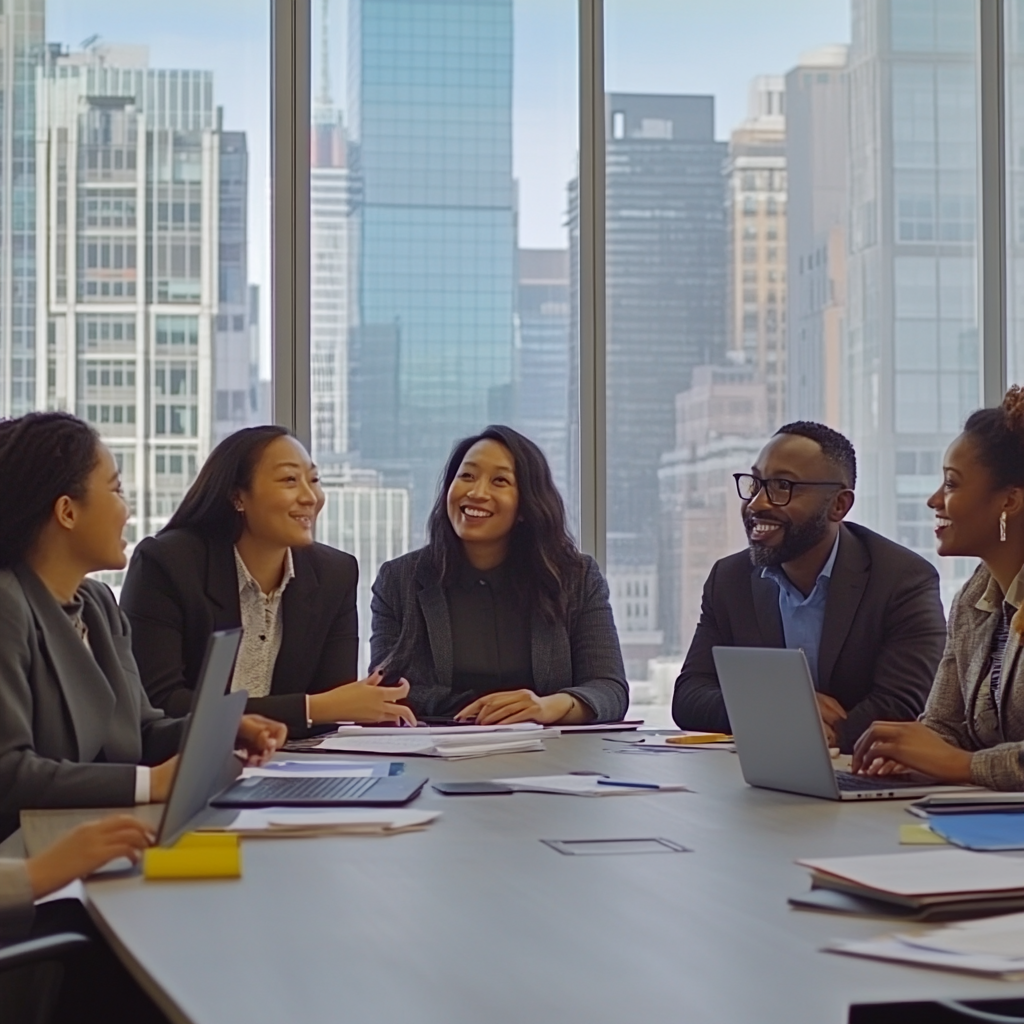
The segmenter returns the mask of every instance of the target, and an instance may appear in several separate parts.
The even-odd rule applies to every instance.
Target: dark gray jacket
[[[158,764],[177,753],[186,721],[166,719],[163,712],[153,708],[144,692],[132,652],[128,625],[108,587],[94,580],[85,580],[80,587],[91,655],[55,598],[26,565],[0,571],[0,839],[16,829],[23,808],[86,807],[128,807],[134,804],[136,765]]]
[[[403,639],[402,648],[413,652],[405,664],[388,664],[388,675],[405,675],[411,685],[408,702],[419,717],[447,713],[452,687],[453,663],[452,631],[447,601],[438,575],[430,560],[428,549],[423,548],[383,564],[373,585],[371,659],[373,667],[382,664],[397,648],[404,629],[412,632]],[[593,559],[584,556],[580,572],[571,585],[567,625],[552,624],[536,611],[531,620],[532,665],[535,692],[542,696],[563,692],[572,694],[591,708],[597,721],[621,720],[628,708],[628,688],[605,580]]]
[[[922,712],[945,644],[945,625],[936,570],[920,556],[858,524],[842,524],[837,557],[830,580],[818,660],[818,690],[835,698],[849,714],[838,728],[841,749],[848,753],[862,732],[875,720],[913,720]],[[747,550],[717,561],[705,584],[700,619],[674,689],[673,716],[680,728],[729,732],[729,723],[711,651],[715,645],[780,648],[785,646],[777,584],[752,565]]]

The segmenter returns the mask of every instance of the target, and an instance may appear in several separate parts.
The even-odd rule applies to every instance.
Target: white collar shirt
[[[264,593],[245,565],[238,551],[235,547],[234,552],[238,583],[242,636],[231,684],[231,691],[246,690],[251,697],[265,697],[270,693],[274,669],[283,638],[283,611],[281,603],[284,592],[295,574],[291,549],[287,551],[283,576],[278,586],[269,595]]]

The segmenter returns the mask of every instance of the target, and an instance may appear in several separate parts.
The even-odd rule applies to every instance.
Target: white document
[[[802,866],[883,892],[909,897],[949,894],[994,892],[1024,889],[1024,859],[1020,859],[958,849],[936,849],[927,851],[845,857],[805,859],[796,861]]]
[[[538,723],[526,722],[507,725],[498,725],[480,726],[474,725],[452,726],[415,726],[416,735],[436,736],[459,735],[476,735],[492,733],[553,732],[557,734],[557,730],[553,730]],[[410,732],[410,726],[369,726],[346,725],[338,727],[337,734],[345,736],[380,736],[405,735]]]
[[[493,781],[510,786],[517,791],[594,797],[599,796],[648,795],[660,792],[683,792],[690,790],[683,784],[656,784],[656,788],[643,788],[628,786],[598,785],[596,776],[558,775],[499,779]]]
[[[460,728],[458,735],[431,736],[424,730],[407,728],[388,735],[366,736],[329,736],[314,749],[366,754],[434,756],[449,759],[466,758],[494,754],[544,750],[544,746],[537,731],[505,733],[464,734]]]
[[[262,767],[247,767],[242,769],[241,778],[260,777],[285,778],[352,778],[373,777],[376,773],[373,763],[323,760],[309,760],[305,761],[290,761],[272,762]]]
[[[837,941],[826,947],[827,951],[868,958],[957,971],[1011,980],[1024,980],[1024,960],[1020,960],[987,954],[967,954],[929,949],[909,944],[894,936],[886,936],[876,939],[856,941]]]
[[[357,809],[337,808],[323,809],[297,808],[271,808],[241,809],[229,826],[214,831],[272,834],[279,831],[335,834],[368,832],[383,833],[425,826],[440,817],[441,811],[423,811],[403,809]]]
[[[954,953],[991,955],[1024,961],[1024,913],[1015,913],[973,921],[954,924],[915,935],[896,935],[902,943],[922,948]]]

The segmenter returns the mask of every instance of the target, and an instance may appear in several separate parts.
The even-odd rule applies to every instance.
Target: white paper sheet
[[[493,754],[544,750],[544,745],[536,734],[498,733],[436,736],[424,735],[417,729],[405,729],[391,735],[365,736],[329,736],[320,743],[317,749],[341,752],[370,754],[434,756],[449,759],[483,756]]]
[[[954,953],[922,948],[906,944],[893,936],[885,936],[877,939],[856,941],[837,941],[826,947],[827,951],[869,958],[1002,978],[1006,980],[1024,980],[1024,962],[991,955]]]
[[[518,791],[594,797],[640,795],[649,795],[660,792],[678,792],[689,791],[687,786],[680,784],[659,784],[657,789],[604,785],[599,785],[595,776],[558,775],[497,779],[493,781],[507,785]]]
[[[332,808],[323,810],[304,808],[272,808],[242,809],[232,823],[222,830],[232,832],[247,832],[270,831],[282,828],[294,829],[325,830],[355,829],[372,826],[378,827],[383,831],[421,826],[429,823],[440,817],[441,811],[425,811],[402,809],[362,809]]]

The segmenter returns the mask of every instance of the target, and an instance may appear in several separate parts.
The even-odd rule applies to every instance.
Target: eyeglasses
[[[845,488],[845,484],[838,481],[795,481],[782,478],[762,479],[751,474],[733,473],[738,495],[743,501],[752,501],[763,487],[770,504],[780,507],[788,504],[792,497],[794,488],[800,486],[824,486]]]

